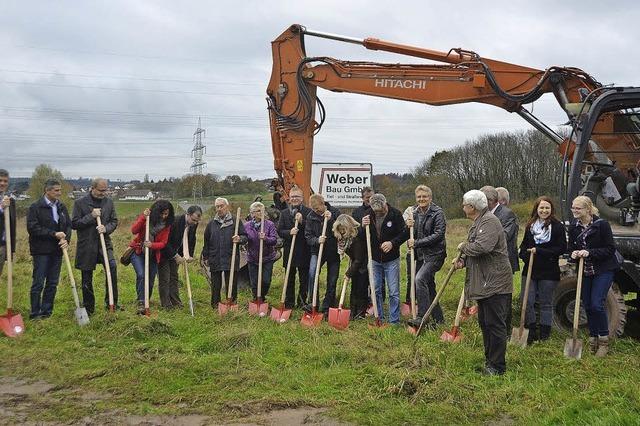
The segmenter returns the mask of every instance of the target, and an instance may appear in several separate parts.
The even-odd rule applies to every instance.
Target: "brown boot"
[[[597,350],[595,354],[596,357],[604,357],[607,355],[608,351],[609,341],[609,337],[607,336],[599,336],[598,339],[598,346]]]
[[[589,337],[589,349],[592,354],[594,354],[597,352],[598,348],[598,338],[596,337]]]

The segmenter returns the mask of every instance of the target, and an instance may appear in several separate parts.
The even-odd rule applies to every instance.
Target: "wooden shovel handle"
[[[149,305],[149,264],[150,258],[149,247],[144,246],[144,251],[145,259],[144,266],[144,303],[145,309],[148,313]],[[149,241],[150,235],[150,216],[145,216],[145,242]]]
[[[379,317],[379,313],[377,308],[377,304],[375,288],[375,282],[374,278],[372,261],[371,240],[370,226],[368,223],[365,227],[366,238],[368,262],[368,270],[370,286],[371,298],[374,312],[374,316],[377,320]]]
[[[114,306],[114,299],[113,294],[112,279],[109,262],[104,235],[105,234],[98,232],[102,251],[103,261],[104,268],[107,279],[107,285],[108,299],[110,308]],[[98,226],[102,226],[101,217],[97,215],[96,220]]]
[[[292,236],[292,240],[289,253],[287,264],[285,272],[283,287],[281,298],[281,304],[284,304],[286,299],[286,294],[292,261],[295,245],[297,233]],[[294,228],[298,230],[298,217],[295,218]]]
[[[264,240],[261,238],[259,238],[259,247],[258,270],[257,295],[257,299],[260,300],[262,293],[262,278],[263,260]],[[264,233],[265,210],[262,206],[261,211],[260,234]]]
[[[312,308],[317,308],[317,298],[318,286],[322,257],[324,246],[324,241],[319,246],[318,256],[316,264],[316,267],[314,279],[314,285],[312,299]],[[326,230],[328,222],[328,218],[326,215],[324,218],[321,236],[324,237],[326,236]]]
[[[350,278],[345,275],[342,286],[341,294],[339,302],[339,309],[342,309],[345,297],[347,285],[349,279]]]
[[[410,288],[411,308],[412,318],[415,319],[417,318],[416,293],[415,280],[416,272],[415,251],[414,247],[409,248],[410,262]],[[413,225],[409,227],[410,240],[414,240],[414,229]]]
[[[535,252],[530,252],[529,261],[526,279],[521,310],[520,324],[519,331],[521,337],[524,331],[525,323],[526,311],[527,307],[529,291],[531,281],[532,273],[532,269],[534,261],[535,256]]]
[[[11,210],[11,206],[4,208],[4,223],[5,233],[6,253],[7,273],[8,271],[7,280],[7,310],[12,311],[13,299],[13,261],[12,256],[11,233],[10,218]]]
[[[463,310],[465,299],[465,289],[463,285],[457,308],[456,315],[454,321],[454,327],[458,328],[460,326],[462,310]]]
[[[232,250],[231,263],[230,267],[229,284],[227,288],[227,299],[230,301],[232,297],[232,289],[235,272],[235,263],[237,248],[237,243],[233,241]],[[242,208],[238,207],[236,217],[234,236],[238,235],[241,213],[241,209]]]
[[[574,309],[573,326],[573,336],[574,342],[577,338],[579,321],[581,290],[583,277],[584,267],[584,259],[582,256],[579,260],[578,273],[577,280],[576,297]]]

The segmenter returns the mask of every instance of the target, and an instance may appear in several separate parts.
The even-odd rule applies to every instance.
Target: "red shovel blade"
[[[337,329],[345,329],[348,327],[351,313],[349,309],[335,308],[329,308],[328,317],[328,321],[329,325]]]
[[[284,308],[284,306],[279,307],[281,308],[272,307],[270,315],[271,319],[278,323],[283,323],[287,321],[290,317],[292,311],[293,310]]]
[[[407,325],[406,330],[411,334],[415,336],[416,334],[417,336],[417,328],[409,325]]]
[[[444,331],[440,337],[441,342],[442,341],[454,343],[458,343],[461,341],[462,337],[459,327],[454,326],[451,330],[452,331]]]
[[[218,311],[221,316],[223,316],[229,312],[238,310],[238,305],[229,300],[225,302],[219,302],[218,305]]]
[[[314,327],[318,326],[321,322],[323,318],[324,314],[316,311],[311,311],[313,312],[306,312],[303,316],[301,320],[301,325],[307,327]]]
[[[20,314],[15,314],[9,309],[6,314],[0,316],[0,328],[5,335],[9,337],[17,337],[23,334],[25,329],[23,320]]]
[[[384,323],[378,318],[376,318],[376,319],[373,323],[369,323],[368,326],[368,328],[373,329],[381,329],[386,327],[388,325]]]
[[[411,314],[411,306],[409,303],[403,302],[400,307],[401,315],[404,316],[410,316]]]
[[[261,300],[256,300],[249,303],[249,314],[252,315],[256,315],[260,317],[264,317],[267,316],[269,307],[268,303],[260,301]]]

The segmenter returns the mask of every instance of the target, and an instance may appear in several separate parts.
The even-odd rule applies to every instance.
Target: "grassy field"
[[[73,303],[65,270],[62,274],[54,315],[48,320],[26,323],[26,333],[19,339],[0,338],[0,371],[3,376],[45,380],[55,386],[49,393],[55,402],[41,403],[29,414],[32,421],[75,422],[88,415],[122,410],[134,414],[205,414],[223,422],[286,407],[327,407],[330,417],[358,424],[640,424],[640,394],[635,386],[640,380],[640,343],[625,337],[615,342],[610,357],[598,360],[586,352],[580,362],[564,359],[562,351],[567,334],[555,332],[550,341],[524,349],[509,347],[507,353],[508,373],[503,377],[483,377],[474,370],[483,363],[482,338],[475,318],[463,323],[464,342],[454,345],[439,341],[442,330],[450,327],[464,274],[458,271],[442,302],[448,326],[425,334],[417,343],[401,326],[370,330],[364,321],[352,322],[348,330],[339,332],[324,324],[316,329],[302,329],[298,322],[300,312],[287,324],[277,325],[268,319],[250,318],[245,311],[222,319],[209,307],[210,286],[194,266],[190,274],[196,302],[196,315],[193,319],[186,309],[176,312],[158,310],[157,287],[153,295],[151,320],[134,315],[134,269],[120,266],[118,272],[121,300],[127,310],[113,315],[99,310],[86,328],[78,328],[73,317]],[[21,219],[15,293],[17,309],[27,318],[31,268],[23,221]],[[450,221],[447,239],[451,250],[466,236],[467,220]],[[118,208],[125,224],[147,203],[118,203]],[[121,226],[114,235],[116,250],[120,254],[131,236],[127,226]],[[279,297],[283,273],[280,261],[276,268],[270,301]],[[78,390],[98,395],[88,412],[76,409],[82,400]],[[93,279],[100,299],[103,294],[101,268]],[[246,306],[250,293],[246,290],[239,295],[240,304]],[[446,265],[436,278],[439,284],[446,273]],[[201,224],[198,249],[203,245]]]

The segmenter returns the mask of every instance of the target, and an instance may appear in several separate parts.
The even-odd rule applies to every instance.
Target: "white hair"
[[[381,193],[377,193],[373,195],[372,195],[369,201],[370,206],[374,210],[383,210],[386,204],[386,197]]]
[[[498,194],[498,201],[499,203],[508,205],[510,201],[510,196],[509,192],[506,188],[502,187],[497,187],[496,190]]]
[[[229,205],[229,201],[225,198],[221,197],[219,197],[215,199],[214,204],[218,202],[218,201],[222,201],[225,205]]]
[[[463,195],[463,204],[471,205],[475,209],[479,211],[486,209],[488,205],[487,197],[482,191],[478,190],[470,190]]]
[[[250,212],[255,210],[258,209],[262,211],[265,207],[263,203],[261,202],[253,202],[250,206]]]

